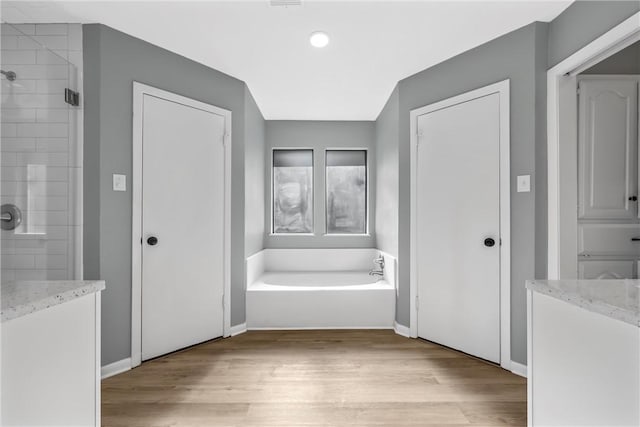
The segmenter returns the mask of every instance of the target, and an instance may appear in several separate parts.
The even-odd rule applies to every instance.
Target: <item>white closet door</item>
[[[224,223],[224,148],[225,117],[170,100],[145,94],[143,104],[143,195],[142,234],[143,238],[142,281],[142,359],[145,360],[223,335]]]
[[[500,359],[500,202],[499,188],[500,100],[496,93],[422,115],[418,117],[419,138],[417,152],[417,242],[416,251],[419,300],[418,319],[418,336],[497,363]]]
[[[632,219],[637,217],[638,178],[637,174],[638,154],[638,82],[634,80],[608,79],[580,80],[579,107],[579,217],[583,219],[597,218],[618,219]]]

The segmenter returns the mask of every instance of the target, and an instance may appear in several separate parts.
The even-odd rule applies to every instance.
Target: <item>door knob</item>
[[[495,240],[492,238],[486,238],[484,241],[484,245],[488,247],[493,247],[495,244]]]
[[[147,239],[147,243],[152,246],[156,245],[158,242],[158,241],[157,237],[153,236],[152,236]]]
[[[637,201],[638,199],[638,197],[636,196],[633,196],[629,197],[629,200],[632,201]]]

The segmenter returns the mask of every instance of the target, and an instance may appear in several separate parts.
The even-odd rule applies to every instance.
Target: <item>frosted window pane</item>
[[[367,216],[367,202],[366,198],[367,188],[366,178],[367,174],[366,167],[366,151],[360,150],[336,150],[327,152],[326,182],[327,198],[327,234],[364,234],[367,230],[366,220]]]
[[[273,233],[313,233],[313,166],[313,155],[311,150],[274,150],[273,163]]]

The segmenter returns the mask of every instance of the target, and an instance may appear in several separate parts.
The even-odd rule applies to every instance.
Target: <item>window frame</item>
[[[316,188],[315,169],[316,155],[314,147],[300,146],[290,147],[271,147],[270,152],[270,204],[269,214],[270,226],[269,236],[284,236],[316,236],[316,226],[317,220],[315,212],[316,207],[316,203],[315,199],[316,195]],[[312,163],[311,182],[312,190],[311,205],[313,222],[312,227],[313,232],[307,233],[289,233],[275,232],[275,225],[274,204],[275,200],[274,187],[275,182],[274,153],[276,151],[311,151],[312,155]]]
[[[370,237],[370,180],[370,149],[367,147],[326,147],[322,149],[324,153],[323,160],[323,183],[324,211],[323,216],[324,228],[322,236],[331,237],[343,237],[347,236],[354,237]],[[326,160],[328,151],[365,151],[365,177],[366,181],[365,186],[365,233],[328,233],[328,227],[327,217],[328,215],[328,205],[327,200],[328,196],[327,173],[327,164]]]

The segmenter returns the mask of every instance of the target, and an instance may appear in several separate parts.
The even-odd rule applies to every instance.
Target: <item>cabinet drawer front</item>
[[[578,250],[581,255],[619,255],[640,256],[640,241],[633,242],[631,238],[640,238],[640,224],[579,224],[578,241]]]
[[[635,273],[634,268],[637,261],[579,261],[579,279],[635,279]]]

